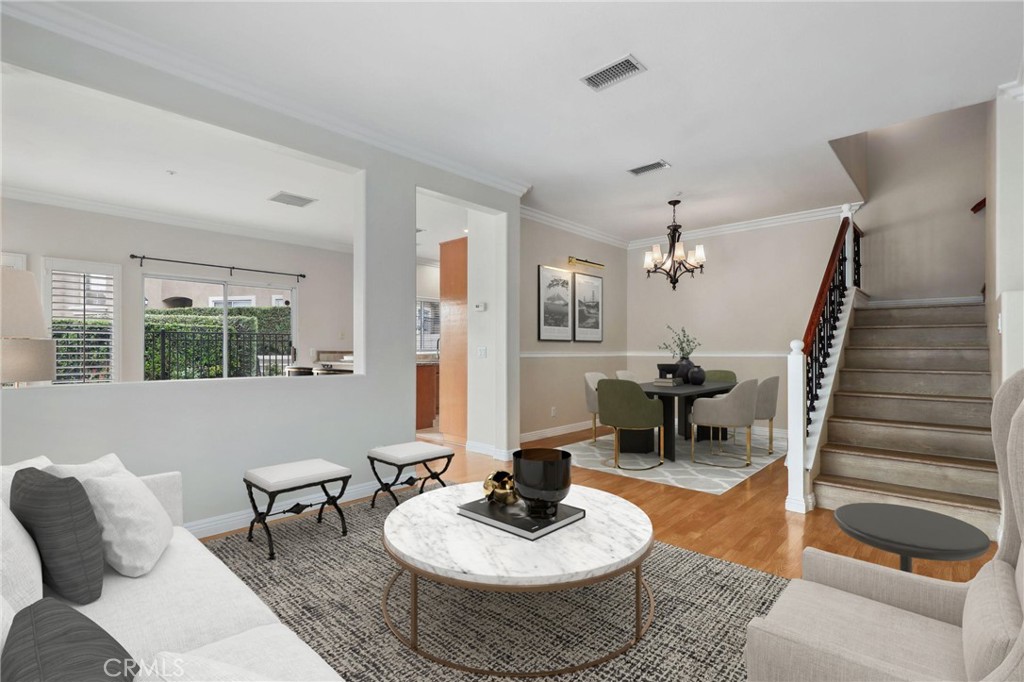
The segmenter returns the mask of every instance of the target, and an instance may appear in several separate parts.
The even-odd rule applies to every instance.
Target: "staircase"
[[[833,397],[833,413],[828,422],[828,442],[820,449],[821,467],[813,486],[818,505],[829,510],[853,502],[892,502],[937,511],[968,521],[994,538],[999,520],[998,482],[990,431],[991,395],[984,305],[901,308],[867,308],[855,310],[849,340]]]

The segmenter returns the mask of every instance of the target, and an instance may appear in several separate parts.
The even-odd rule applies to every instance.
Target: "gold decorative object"
[[[519,500],[519,496],[516,490],[513,475],[506,471],[500,470],[491,473],[483,482],[483,487],[486,497],[489,501],[496,502],[505,505],[510,505],[515,503]]]

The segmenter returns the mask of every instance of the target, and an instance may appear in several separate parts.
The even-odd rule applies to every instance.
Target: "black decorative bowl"
[[[657,366],[660,378],[673,377],[678,367],[677,363],[673,362],[674,363],[658,363]]]
[[[571,485],[571,453],[559,449],[531,448],[513,452],[514,471],[513,475],[516,489],[526,504],[528,515],[533,518],[544,519],[553,518],[557,512],[557,504],[566,497]]]

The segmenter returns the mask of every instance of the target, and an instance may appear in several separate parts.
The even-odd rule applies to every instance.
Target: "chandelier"
[[[644,267],[649,278],[651,274],[656,272],[665,275],[675,291],[680,276],[689,273],[692,279],[698,270],[703,274],[703,268],[706,261],[704,247],[700,243],[692,250],[687,253],[681,237],[681,227],[676,220],[676,208],[681,202],[678,198],[668,202],[672,207],[672,223],[667,226],[669,243],[667,253],[663,254],[660,245],[655,244],[651,251],[645,252]]]

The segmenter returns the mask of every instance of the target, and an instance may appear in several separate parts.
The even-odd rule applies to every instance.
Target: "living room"
[[[1021,11],[1016,3],[901,5],[516,5],[4,3],[5,121],[22,104],[11,99],[13,76],[27,73],[260,142],[258,147],[329,170],[346,202],[347,243],[282,245],[262,232],[211,232],[209,249],[186,226],[109,208],[113,201],[58,201],[12,183],[34,147],[5,137],[4,254],[22,255],[46,306],[46,258],[116,264],[123,286],[121,380],[74,385],[5,385],[2,398],[2,463],[6,466],[45,455],[57,465],[86,465],[112,452],[137,477],[180,471],[179,515],[171,492],[161,496],[173,524],[202,539],[251,586],[267,578],[274,623],[254,605],[251,624],[295,631],[325,663],[305,670],[352,679],[458,678],[449,668],[420,657],[384,627],[379,579],[394,567],[379,538],[392,501],[384,494],[366,453],[415,440],[416,360],[411,344],[416,288],[417,196],[429,191],[481,209],[489,221],[468,290],[467,432],[442,480],[478,484],[525,445],[566,449],[590,443],[592,418],[584,396],[584,373],[630,371],[648,383],[676,356],[658,347],[682,326],[699,341],[693,363],[735,372],[736,382],[781,378],[774,413],[774,459],[767,457],[768,422],[749,423],[727,451],[742,453],[744,431],[754,434],[755,468],[721,495],[651,481],[669,465],[636,476],[574,466],[572,483],[623,497],[652,519],[654,553],[645,568],[656,606],[645,637],[623,655],[563,679],[743,678],[747,624],[767,612],[790,579],[800,578],[803,548],[814,547],[895,568],[897,556],[849,538],[813,499],[819,465],[787,467],[788,452],[816,447],[798,435],[807,408],[789,342],[803,338],[841,224],[864,230],[859,264],[870,305],[984,305],[989,398],[1022,364],[1020,128]],[[143,380],[144,280],[159,277],[222,283],[221,293],[202,293],[203,306],[224,309],[223,343],[229,343],[227,306],[247,295],[232,284],[295,292],[293,364],[311,364],[318,348],[351,352],[351,375]],[[343,536],[329,507],[320,528],[307,514],[272,524],[278,557],[269,562],[263,535],[234,546],[254,518],[242,479],[247,471],[319,457],[350,472],[342,499],[350,534]],[[538,292],[539,266],[601,279],[600,339],[541,340]],[[679,222],[688,247],[703,246],[707,262],[672,284],[645,266],[645,252],[666,245],[668,223]],[[755,602],[734,611],[716,602],[690,604],[671,581],[688,579],[671,551],[686,552],[690,571],[741,586],[713,593],[726,602],[749,585]],[[994,544],[972,561],[918,561],[915,571],[960,585],[1010,550]],[[471,669],[492,665],[478,649],[431,630],[437,611],[423,614],[423,640]],[[645,70],[595,93],[579,80],[629,53]],[[153,184],[225,179],[153,158]],[[534,670],[578,666],[603,652],[566,645],[565,661],[527,660]],[[324,571],[325,587],[287,608],[309,570]],[[319,490],[283,493],[274,510],[323,501]],[[625,597],[600,616],[633,622],[632,577]],[[701,608],[727,613],[709,634],[698,631]],[[187,651],[154,638],[132,655]],[[572,611],[558,596],[542,592],[534,608]],[[673,423],[668,431],[682,463],[691,447]],[[284,667],[263,669],[263,679],[306,679]],[[660,158],[668,167],[634,177],[625,171]],[[351,644],[339,651],[320,633],[350,632]],[[598,431],[602,462],[614,439],[607,426]],[[1007,533],[1007,499],[989,515]],[[358,571],[328,575],[330,565],[349,563],[348,550]],[[35,146],[38,168],[61,156]],[[366,592],[356,605],[327,591]],[[656,662],[663,645],[680,648],[666,663]],[[492,632],[477,610],[473,635]],[[830,432],[819,423],[810,432],[824,446]],[[245,679],[207,671],[193,679]],[[402,510],[417,489],[400,492]],[[505,645],[532,651],[529,640]],[[859,679],[836,667],[834,678]]]

